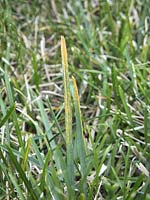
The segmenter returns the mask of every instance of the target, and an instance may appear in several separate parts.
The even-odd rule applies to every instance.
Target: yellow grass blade
[[[61,48],[62,62],[64,77],[64,93],[65,109],[65,114],[66,130],[66,142],[67,146],[71,141],[72,133],[72,119],[71,102],[71,98],[69,82],[68,64],[67,53],[66,44],[65,40],[63,36],[61,36]]]
[[[74,196],[74,167],[73,150],[72,131],[72,113],[71,100],[70,85],[69,80],[68,63],[67,52],[65,39],[62,35],[61,37],[61,52],[62,60],[63,72],[64,78],[63,76],[64,82],[64,94],[65,112],[65,120],[66,138],[67,157],[67,166],[68,182],[67,186],[68,188],[69,196],[72,197]]]
[[[82,179],[83,178],[85,178],[86,174],[86,167],[87,169],[86,162],[86,154],[84,142],[83,132],[82,121],[81,116],[80,103],[78,92],[78,90],[75,78],[73,77],[72,76],[73,88],[73,97],[75,110],[76,124],[76,136],[77,152],[78,155],[81,168]],[[84,180],[82,187],[82,193],[83,191],[86,196],[86,183]]]

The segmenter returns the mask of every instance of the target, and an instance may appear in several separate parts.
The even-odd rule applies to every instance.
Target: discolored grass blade
[[[68,63],[67,52],[65,39],[62,35],[61,37],[61,52],[62,60],[63,72],[64,78],[63,76],[64,82],[64,94],[65,112],[65,120],[66,138],[67,158],[67,165],[68,183],[68,190],[71,196],[73,197],[73,193],[74,177],[74,167],[73,150],[72,132],[72,115],[71,100],[70,85],[69,80]]]
[[[79,98],[78,91],[75,78],[73,77],[72,76],[73,88],[73,97],[75,109],[76,125],[76,140],[77,148],[77,152],[79,159],[81,167],[81,171],[82,179],[83,177],[86,181],[85,177],[86,175],[86,154],[84,142],[83,135],[83,130],[81,117],[80,102]],[[83,191],[85,195],[86,193],[86,182],[84,182],[83,185]]]

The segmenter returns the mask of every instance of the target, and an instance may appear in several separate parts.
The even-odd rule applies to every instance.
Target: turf
[[[150,168],[150,91],[150,37],[149,0],[128,1],[80,0],[57,1],[39,0],[28,1],[20,0],[1,0],[0,5],[0,78],[0,164],[0,199],[30,199],[34,200],[38,199],[73,200],[77,199],[88,200],[117,199],[129,200],[150,199],[150,178],[149,174]]]

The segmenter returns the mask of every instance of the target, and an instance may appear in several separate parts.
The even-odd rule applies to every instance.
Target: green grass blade
[[[112,70],[112,82],[113,86],[114,96],[115,103],[119,109],[119,103],[118,92],[119,94],[118,90],[118,86],[119,86],[117,77],[117,73],[115,68],[113,65]]]
[[[10,81],[9,78],[7,71],[5,71],[5,79],[7,92],[9,100],[11,106],[13,106],[15,103],[12,90],[11,87]],[[17,117],[17,115],[15,111],[13,113],[13,121],[16,131],[16,135],[17,133],[18,141],[20,146],[24,151],[24,147],[22,139],[21,133],[18,122]]]
[[[4,156],[2,151],[0,148],[0,156],[1,160],[0,165],[0,172],[4,172],[3,173],[4,176],[5,174],[5,178],[8,182],[10,189],[13,190],[13,186],[9,176],[8,175],[8,170],[9,166],[8,165],[7,158],[4,157],[6,156]],[[1,176],[2,174],[2,173],[0,174]]]
[[[59,135],[60,133],[64,142],[65,142],[65,140],[63,134],[63,133],[60,126],[58,122],[57,116],[55,116],[55,114],[52,108],[50,101],[48,101],[49,107],[51,112],[52,118],[54,122],[54,123],[56,126],[59,132]]]
[[[52,148],[50,149],[54,150],[54,157],[56,164],[57,169],[63,171],[64,167],[65,169],[65,164],[64,160],[62,156],[62,154],[58,148],[56,148],[57,146],[54,140],[54,136],[51,131],[51,127],[50,123],[48,119],[48,117],[44,109],[44,108],[43,104],[41,100],[38,100],[38,105],[41,113],[42,121],[43,121],[46,132],[46,133],[45,137],[46,135],[48,145],[47,148]],[[65,177],[65,174],[61,174],[64,175]]]
[[[111,167],[113,175],[114,175],[116,179],[118,184],[122,191],[123,193],[123,184],[120,179],[118,174],[115,169],[116,168]]]
[[[45,164],[44,161],[43,156],[41,154],[33,138],[31,138],[31,144],[36,156],[39,164],[38,166],[35,162],[33,164],[39,167],[40,164],[40,168],[42,169],[42,173],[40,177],[40,186],[41,192],[44,188],[43,189],[43,184],[47,184],[48,182],[48,186],[46,187],[49,187],[51,192],[55,198],[59,200],[59,199],[61,200],[60,197],[60,196],[56,190],[54,182],[51,174],[52,174],[51,172],[51,168],[48,168],[48,166],[51,156],[52,156],[50,150],[48,150],[48,154],[46,155]]]
[[[20,200],[25,200],[25,198],[20,187],[17,182],[16,178],[10,171],[9,174],[11,180],[15,187],[18,194]]]
[[[5,103],[2,98],[1,93],[0,95],[0,105],[3,116],[3,117],[7,115],[7,109],[5,105]],[[10,135],[9,124],[7,120],[6,122],[3,123],[5,123],[6,131],[6,136],[7,144],[10,144]]]
[[[52,156],[50,150],[49,150],[46,156],[45,162],[43,168],[43,170],[40,177],[40,187],[42,191],[44,188],[45,181],[46,171],[47,168],[50,160]]]
[[[0,128],[4,125],[12,114],[15,109],[16,105],[15,104],[11,106],[4,117],[1,119],[0,124]]]
[[[26,146],[23,158],[22,165],[22,169],[25,171],[28,159],[28,157],[30,150],[31,138],[29,137],[27,141],[27,146]]]
[[[37,199],[43,200],[47,199],[66,200],[84,199],[88,200],[95,199],[126,199],[150,199],[150,181],[149,176],[150,166],[149,162],[150,126],[150,34],[150,20],[149,15],[150,11],[149,0],[127,1],[96,1],[68,0],[66,4],[62,1],[29,1],[33,3],[21,3],[28,1],[8,0],[1,0],[0,5],[0,82],[1,86],[0,95],[0,199],[33,199],[25,181],[21,176],[25,175],[30,187],[35,193]],[[68,49],[63,36],[60,43],[60,33],[67,37]],[[8,150],[7,145],[11,150],[18,163],[13,159]],[[20,172],[17,165],[21,168],[24,174]],[[70,73],[76,78],[71,79]],[[67,51],[71,53],[67,58]],[[63,90],[65,99],[63,104]],[[61,56],[63,69],[61,65]],[[77,80],[78,90],[76,86]]]
[[[21,166],[18,162],[11,149],[8,145],[7,147],[8,153],[13,164],[14,164],[15,168],[17,171],[20,177],[23,181],[28,190],[30,195],[32,196],[30,197],[34,200],[37,200],[38,198],[38,197],[35,192],[31,184],[31,183],[27,178],[22,168],[21,167]]]
[[[33,70],[34,74],[33,72],[33,81],[36,86],[37,90],[39,90],[39,86],[40,78],[38,70],[38,65],[36,60],[36,56],[33,52],[32,58],[32,62]]]
[[[122,102],[126,113],[129,120],[129,123],[132,124],[133,124],[133,122],[132,118],[131,113],[128,106],[126,102],[126,98],[124,93],[121,87],[119,85],[119,91]]]
[[[44,166],[43,158],[36,143],[35,144],[34,138],[31,138],[31,144],[36,156],[41,168],[42,168],[43,164]]]

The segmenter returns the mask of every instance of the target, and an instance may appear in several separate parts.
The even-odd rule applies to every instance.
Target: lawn
[[[51,0],[0,0],[0,7],[0,127],[0,200],[47,200],[133,200],[150,200],[150,50],[150,0],[144,0]]]

